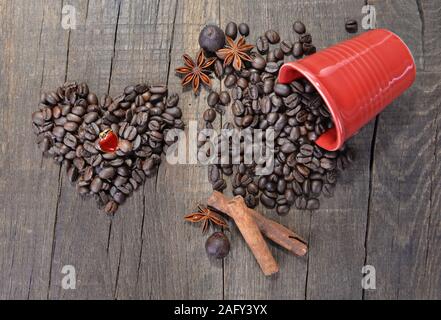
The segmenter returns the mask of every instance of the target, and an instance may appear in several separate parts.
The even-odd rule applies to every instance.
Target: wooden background
[[[297,258],[271,245],[282,272],[271,278],[264,277],[237,230],[231,232],[232,251],[225,261],[209,261],[204,250],[205,239],[195,227],[184,223],[182,217],[208,196],[211,190],[204,167],[185,165],[178,166],[162,165],[158,178],[149,180],[111,219],[98,211],[93,200],[82,201],[65,177],[64,171],[48,159],[43,159],[36,145],[31,128],[31,112],[37,108],[40,92],[54,88],[68,79],[86,81],[94,92],[116,95],[127,85],[145,81],[152,83],[168,83],[171,92],[182,92],[173,70],[180,65],[183,52],[196,54],[198,32],[208,21],[224,27],[230,20],[250,23],[252,42],[268,28],[278,30],[284,39],[292,37],[291,24],[296,19],[303,20],[312,34],[316,45],[322,48],[349,37],[344,28],[345,19],[351,17],[361,22],[364,0],[245,0],[126,0],[76,0],[54,1],[0,0],[0,298],[5,299],[353,299],[441,299],[441,165],[440,131],[441,85],[441,3],[436,0],[368,1],[375,5],[378,27],[387,27],[401,36],[409,46],[416,60],[418,73],[415,85],[349,142],[357,156],[355,164],[344,174],[333,199],[323,200],[321,210],[301,212],[293,209],[287,217],[279,218],[271,210],[265,213],[294,229],[310,242],[309,256]],[[205,106],[206,91],[197,99],[188,92],[180,96],[185,121],[200,119]],[[76,8],[77,28],[69,31],[61,28],[62,6],[70,4]],[[61,286],[63,265],[74,265],[77,277],[77,290],[63,290]],[[367,264],[376,267],[376,290],[363,290],[361,286],[362,266]]]

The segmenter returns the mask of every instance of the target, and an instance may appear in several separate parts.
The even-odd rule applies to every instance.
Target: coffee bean
[[[238,116],[242,116],[245,111],[245,109],[241,101],[239,100],[238,100],[233,103],[232,108],[233,115]]]
[[[231,98],[228,92],[226,91],[222,91],[219,95],[219,100],[222,105],[227,106],[230,104],[231,100]]]
[[[207,99],[207,103],[210,107],[214,107],[219,101],[219,94],[216,92],[213,91],[208,95]]]
[[[224,74],[224,69],[223,64],[221,60],[217,59],[214,65],[214,71],[217,78],[222,78]]]
[[[302,56],[303,54],[303,48],[302,43],[298,42],[296,42],[295,44],[294,42],[293,49],[293,53],[294,57],[298,58]]]
[[[276,211],[278,215],[284,216],[284,215],[288,214],[290,207],[287,205],[277,205]]]
[[[296,146],[292,143],[286,143],[282,145],[281,150],[284,153],[288,154],[294,152],[296,150]]]
[[[279,70],[279,65],[275,62],[268,62],[266,65],[265,70],[266,72],[271,73],[277,73]]]
[[[111,167],[105,167],[107,168],[103,168],[99,173],[99,176],[101,179],[108,180],[112,179],[115,175],[116,171],[115,168]]]
[[[278,43],[280,41],[280,37],[278,33],[276,31],[272,30],[269,30],[265,32],[265,36],[267,39],[269,43],[274,44]]]
[[[309,210],[315,210],[319,209],[320,205],[319,201],[316,199],[309,199],[307,202],[306,208]]]
[[[78,124],[74,122],[66,122],[63,127],[64,127],[65,130],[69,132],[75,132],[78,128]]]
[[[323,158],[321,159],[320,160],[320,165],[323,169],[328,170],[332,170],[336,168],[336,161],[333,159]]]
[[[209,165],[208,168],[208,177],[209,181],[213,184],[217,182],[221,177],[220,171],[219,170],[216,165]]]
[[[114,201],[109,201],[106,205],[104,209],[105,212],[110,215],[114,214],[117,210],[118,208],[118,204]]]
[[[347,19],[345,23],[345,28],[348,33],[356,33],[358,30],[358,24],[356,20],[352,19]]]
[[[248,24],[244,23],[240,23],[238,27],[239,32],[242,36],[247,37],[249,35],[250,31]]]
[[[322,181],[318,180],[313,180],[311,183],[311,192],[316,195],[319,195],[321,193],[323,184]]]
[[[303,123],[307,120],[308,114],[309,113],[305,110],[300,110],[296,115],[296,119],[299,123]]]
[[[281,48],[277,48],[273,50],[275,58],[278,60],[282,60],[284,59],[284,55],[285,55]]]
[[[257,206],[258,202],[257,198],[250,194],[247,194],[244,199],[245,200],[245,204],[250,208],[255,208]]]
[[[302,210],[306,209],[307,207],[307,201],[306,197],[302,196],[299,196],[295,201],[295,205],[297,209]]]
[[[259,102],[260,109],[263,114],[268,114],[271,112],[272,106],[270,98],[267,96],[265,96],[261,98]]]
[[[223,191],[226,187],[227,186],[225,181],[224,179],[220,179],[215,183],[213,185],[213,190],[220,191],[220,192]]]
[[[246,192],[245,188],[238,186],[240,187],[238,187],[234,189],[233,190],[233,195],[236,196],[243,196],[243,198],[246,194]]]
[[[312,38],[310,34],[309,33],[305,33],[299,36],[299,42],[303,44],[306,43],[310,43],[312,42]]]
[[[75,149],[77,145],[77,138],[75,136],[68,132],[65,136],[63,142],[65,145],[72,149]]]
[[[88,124],[89,124],[96,121],[99,117],[99,114],[96,112],[89,112],[91,113],[87,113],[84,117],[84,122]]]
[[[81,124],[83,120],[82,119],[81,117],[76,115],[72,113],[71,113],[66,116],[67,121],[79,123],[77,124]]]
[[[305,144],[300,147],[300,153],[305,156],[311,156],[313,153],[314,148],[313,146],[308,144]]]
[[[167,92],[167,86],[163,85],[158,85],[160,86],[151,86],[149,90],[151,92],[149,93],[163,95]]]
[[[233,74],[228,75],[225,79],[224,82],[224,83],[227,88],[230,88],[236,84],[237,79],[235,75]]]
[[[306,31],[305,25],[300,21],[296,21],[295,23],[294,21],[293,27],[294,31],[298,34],[300,35],[305,33]]]
[[[266,208],[270,209],[274,209],[276,205],[276,201],[272,198],[268,197],[266,194],[262,193],[260,196],[260,201]]]
[[[261,56],[260,55],[256,55],[253,59],[252,63],[252,67],[258,70],[264,70],[266,66],[266,60]]]
[[[216,118],[216,112],[212,109],[208,109],[204,112],[203,116],[204,120],[208,122],[213,122]]]
[[[229,22],[226,26],[225,31],[225,35],[235,40],[237,36],[238,28],[235,22]]]
[[[253,122],[254,118],[252,115],[247,115],[243,118],[242,123],[242,127],[245,128],[247,127]]]
[[[132,151],[133,149],[133,145],[130,141],[121,139],[119,142],[119,150],[120,150],[124,153],[128,153]]]
[[[269,48],[269,43],[267,38],[263,36],[262,36],[258,38],[256,43],[256,47],[260,54],[265,54],[268,52]]]
[[[253,182],[249,184],[248,183],[247,190],[248,192],[253,195],[257,195],[259,193],[259,189],[257,185]]]
[[[237,85],[238,86],[244,90],[248,87],[248,83],[247,79],[241,77],[241,78],[238,79],[236,83]]]
[[[78,180],[79,176],[79,169],[74,166],[73,166],[69,168],[67,172],[68,180],[72,183]]]
[[[303,46],[303,51],[305,55],[310,55],[316,53],[316,47],[313,45],[309,43],[303,43],[302,48]]]
[[[285,55],[287,55],[291,53],[293,48],[293,44],[288,40],[285,40],[280,43],[280,48]]]
[[[292,189],[286,189],[285,193],[284,194],[285,198],[287,202],[287,204],[292,205],[295,203],[296,196],[294,190]]]
[[[91,192],[96,193],[97,193],[101,190],[103,183],[103,181],[99,178],[101,177],[95,177],[92,181],[90,185],[90,188]]]
[[[278,183],[277,181],[277,186],[276,188],[278,193],[283,195],[284,194],[287,187],[287,184],[285,180],[281,179],[279,179]]]
[[[269,79],[265,79],[263,86],[263,90],[265,94],[269,94],[273,92],[274,88],[274,79],[268,78]],[[269,96],[265,96],[261,98],[263,99],[270,100]]]
[[[291,90],[290,86],[285,84],[277,83],[274,87],[274,92],[278,95],[284,97],[286,97],[290,95],[291,94]]]
[[[113,196],[114,201],[119,204],[123,204],[124,203],[126,199],[126,195],[124,193],[117,191],[119,192],[116,192]]]

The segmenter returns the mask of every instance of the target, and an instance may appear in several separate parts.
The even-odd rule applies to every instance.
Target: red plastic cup
[[[384,29],[378,29],[367,32],[297,61],[284,64],[281,68],[278,81],[282,83],[289,83],[300,78],[307,78],[324,100],[333,118],[334,128],[328,130],[317,139],[316,143],[324,149],[332,151],[337,150],[342,147],[345,141],[355,134],[367,123],[374,118],[390,103],[412,85],[416,76],[416,68],[411,52],[402,40],[396,34]]]

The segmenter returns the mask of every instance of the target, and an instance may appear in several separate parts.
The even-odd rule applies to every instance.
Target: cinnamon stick
[[[252,252],[264,274],[268,276],[278,272],[279,268],[260,231],[258,226],[251,215],[246,212],[247,207],[242,197],[239,196],[234,198],[227,204],[231,217],[234,219],[235,223],[242,235]]]
[[[247,207],[245,210],[256,222],[260,230],[265,236],[294,254],[298,256],[303,256],[308,252],[307,242],[291,230],[273,220],[266,218],[256,211]],[[226,214],[232,218],[228,205],[228,200],[221,192],[214,191],[212,195],[209,198],[207,204],[211,207]]]

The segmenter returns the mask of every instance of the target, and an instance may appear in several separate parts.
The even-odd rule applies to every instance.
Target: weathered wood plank
[[[167,80],[167,75],[169,63],[169,52],[172,42],[173,23],[176,6],[176,1],[128,1],[123,3],[117,37],[115,58],[112,73],[111,92],[121,91],[127,85],[143,82],[154,84],[165,84]],[[162,289],[140,279],[141,257],[143,250],[144,236],[143,231],[144,223],[149,224],[151,219],[159,218],[158,213],[162,203],[155,198],[155,186],[157,178],[153,177],[147,181],[121,209],[114,218],[110,236],[109,248],[112,253],[112,274],[115,285],[115,298],[140,298],[144,287],[151,287],[154,295]],[[147,259],[147,268],[150,268],[150,259]],[[146,252],[147,257],[154,253]],[[150,197],[144,194],[148,193]]]
[[[196,209],[197,204],[205,201],[211,189],[206,176],[206,170],[205,166],[185,165],[170,165],[164,161],[161,165],[156,183],[145,187],[145,215],[143,231],[143,243],[139,278],[142,285],[141,298],[155,298],[218,299],[222,298],[222,265],[219,261],[213,265],[206,257],[204,246],[205,237],[201,236],[199,229],[184,223],[183,216]],[[175,68],[183,65],[181,56],[185,53],[196,56],[199,47],[198,42],[199,32],[207,20],[217,22],[219,1],[199,0],[197,1],[178,1],[175,14],[175,23],[173,33],[173,42],[170,52],[170,67],[168,77],[169,91],[181,93],[180,106],[183,111],[183,118],[187,126],[191,120],[200,120],[202,113],[206,107],[207,90],[202,90],[201,95],[195,98],[190,91],[182,91],[179,78],[175,77]],[[163,10],[173,12],[170,8],[164,6]]]
[[[113,286],[111,275],[110,259],[108,249],[108,236],[110,220],[105,214],[100,213],[93,199],[84,199],[77,192],[74,185],[69,182],[65,175],[65,167],[60,175],[62,183],[56,221],[54,250],[52,262],[52,270],[50,286],[50,299],[76,299],[81,298],[100,299],[113,297]],[[69,31],[61,30],[68,35],[68,50],[66,72],[66,79],[81,82],[87,82],[91,90],[99,96],[107,92],[111,69],[111,63],[114,50],[114,39],[119,7],[119,2],[77,0],[69,2],[76,10],[76,28]],[[66,290],[61,287],[63,275],[61,271],[64,265],[72,265],[76,269],[77,285],[75,290]]]
[[[0,168],[0,201],[2,205],[0,211],[0,298],[5,299],[47,298],[48,291],[54,222],[58,196],[59,180],[59,167],[51,161],[43,161],[41,153],[36,146],[30,118],[32,112],[37,109],[41,87],[51,87],[63,81],[66,59],[67,37],[60,31],[59,18],[60,4],[55,5],[40,1],[17,1],[1,3],[0,10],[2,25],[0,52],[1,59],[0,92],[4,100],[1,108],[0,127],[1,147]]]
[[[402,37],[413,53],[419,71],[416,82],[413,87],[383,112],[379,119],[372,168],[372,183],[367,244],[367,263],[373,265],[377,272],[377,290],[365,292],[366,299],[402,299],[435,298],[440,296],[439,255],[433,248],[438,243],[439,225],[439,199],[437,175],[439,171],[436,162],[437,158],[439,103],[439,74],[426,73],[421,70],[438,70],[436,53],[439,49],[439,36],[436,32],[439,25],[437,13],[440,6],[433,1],[418,1],[412,2],[386,1],[376,3],[378,27],[387,27]]]
[[[368,172],[370,144],[372,133],[372,124],[351,141],[350,145],[356,146],[357,160],[353,168],[343,173],[333,199],[323,199],[321,209],[314,212],[303,212],[293,209],[288,217],[278,218],[273,210],[265,210],[260,206],[261,211],[294,229],[310,241],[309,257],[296,258],[277,248],[273,248],[274,254],[280,265],[281,271],[279,275],[270,279],[265,279],[236,229],[232,234],[234,248],[231,256],[225,262],[225,293],[227,298],[240,298],[263,299],[269,298],[284,299],[361,298],[360,273],[364,258],[363,251],[368,193]],[[344,28],[345,19],[351,17],[361,20],[361,8],[365,1],[315,1],[311,2],[293,1],[264,2],[246,1],[241,2],[231,1],[224,4],[221,9],[221,17],[223,27],[230,20],[249,23],[252,31],[250,38],[253,42],[270,27],[280,32],[282,38],[295,40],[292,29],[292,23],[298,19],[304,21],[316,44],[320,49],[349,37]]]
[[[383,112],[378,124],[377,137],[373,167],[372,186],[367,263],[375,267],[377,276],[377,291],[366,291],[366,299],[414,299],[435,298],[440,296],[440,282],[439,251],[434,249],[439,242],[440,227],[439,222],[439,184],[439,166],[437,162],[439,141],[438,131],[440,79],[439,74],[431,74],[420,72],[413,87]]]

